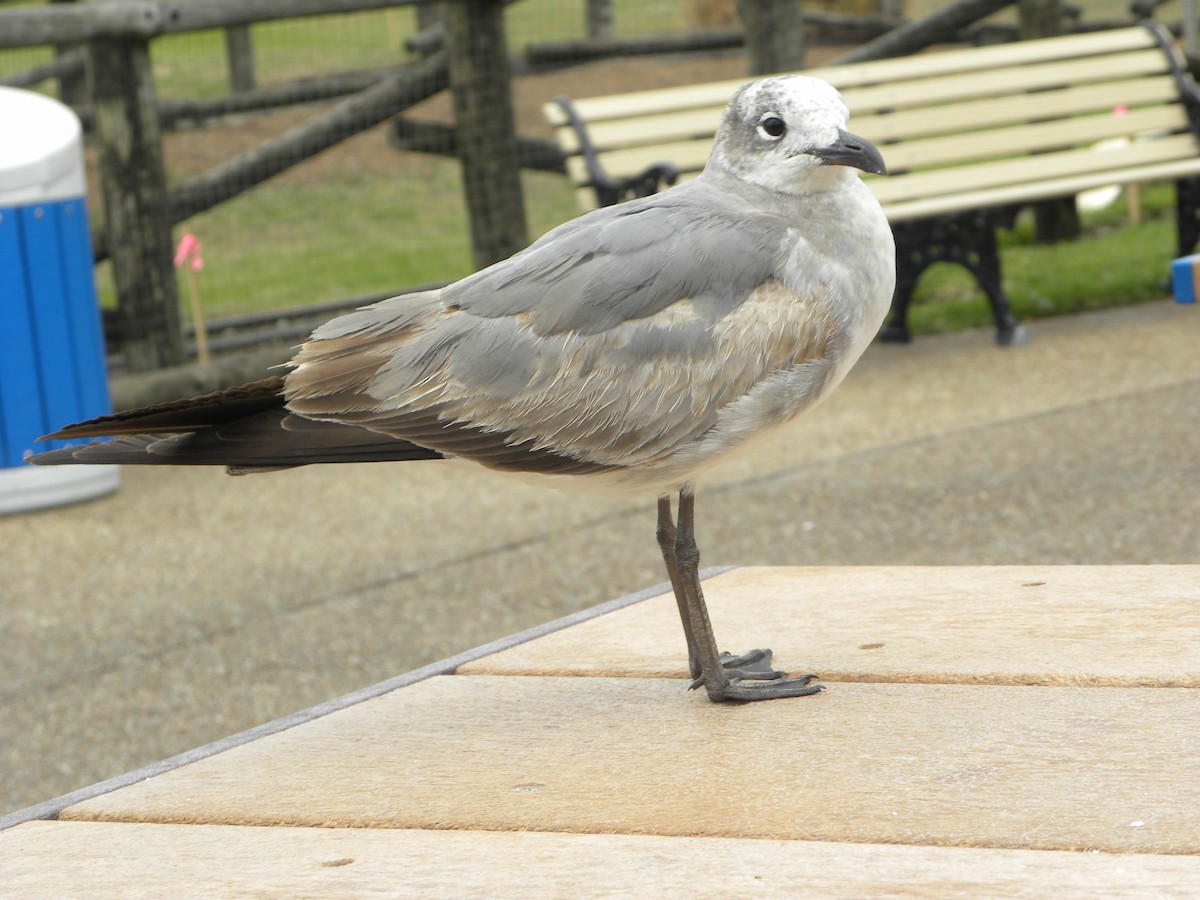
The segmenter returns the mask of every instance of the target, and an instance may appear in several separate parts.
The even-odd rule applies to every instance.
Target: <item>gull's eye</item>
[[[757,129],[759,135],[765,139],[774,141],[778,140],[784,136],[787,130],[787,126],[783,119],[772,113],[768,113],[761,118],[758,124]]]

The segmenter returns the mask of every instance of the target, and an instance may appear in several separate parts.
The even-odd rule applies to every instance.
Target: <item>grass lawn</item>
[[[205,266],[198,279],[207,317],[213,317],[333,300],[461,277],[472,271],[471,253],[457,162],[435,157],[417,157],[402,180],[373,173],[342,172],[314,182],[274,181],[195,217],[176,229],[176,237],[191,230],[202,240]],[[573,190],[562,176],[528,171],[522,176],[531,239],[577,214]],[[107,263],[96,269],[102,306],[116,305]]]

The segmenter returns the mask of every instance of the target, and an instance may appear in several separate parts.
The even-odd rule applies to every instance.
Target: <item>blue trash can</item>
[[[0,514],[24,511],[97,497],[118,487],[118,469],[113,466],[39,469],[22,462],[26,451],[61,447],[67,442],[35,443],[36,438],[71,422],[111,412],[102,332],[93,276],[93,261],[85,203],[86,190],[80,121],[69,108],[43,95],[0,86],[0,134],[18,138],[0,140]]]

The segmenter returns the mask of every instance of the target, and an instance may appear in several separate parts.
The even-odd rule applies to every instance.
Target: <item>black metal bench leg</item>
[[[963,266],[973,275],[989,301],[996,326],[996,342],[1002,346],[1028,342],[1028,333],[1012,313],[1010,301],[1003,289],[996,233],[999,215],[989,210],[894,223],[897,258],[897,281],[893,301],[891,319],[881,335],[882,340],[889,342],[906,342],[912,338],[907,323],[908,311],[917,282],[928,267],[937,262],[952,262]]]
[[[908,309],[917,283],[921,275],[930,263],[921,263],[919,256],[910,252],[907,246],[903,247],[899,232],[897,232],[896,262],[897,266],[896,283],[892,300],[890,319],[880,334],[880,339],[887,343],[909,343],[912,338],[907,322]]]
[[[973,249],[967,253],[963,263],[974,276],[987,297],[992,310],[996,329],[995,340],[998,345],[1007,346],[1028,343],[1029,337],[1027,329],[1019,323],[1012,311],[1010,301],[1003,287],[995,223],[979,222],[980,233]]]
[[[1192,254],[1200,237],[1200,177],[1176,180],[1176,219],[1178,240],[1177,255],[1181,257]]]

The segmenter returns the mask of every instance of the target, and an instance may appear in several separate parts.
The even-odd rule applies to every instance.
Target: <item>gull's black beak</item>
[[[879,150],[868,140],[840,128],[838,140],[829,146],[813,151],[814,155],[821,159],[825,165],[841,165],[856,168],[872,174],[886,174],[886,166]]]

